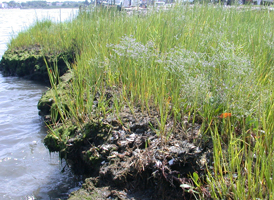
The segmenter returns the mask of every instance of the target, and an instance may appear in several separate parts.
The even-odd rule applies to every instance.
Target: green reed
[[[273,50],[274,46],[272,30],[274,26],[274,13],[266,9],[254,11],[252,7],[245,6],[240,9],[233,7],[198,5],[177,6],[167,11],[159,10],[154,10],[143,13],[134,13],[129,15],[125,12],[97,8],[92,10],[81,11],[76,19],[60,24],[54,23],[47,20],[39,22],[10,41],[9,48],[24,47],[38,44],[42,46],[45,54],[70,50],[78,53],[76,63],[72,66],[73,78],[69,85],[69,91],[58,105],[67,105],[68,109],[62,119],[64,124],[68,120],[72,120],[79,127],[86,121],[103,118],[109,113],[116,114],[119,121],[119,114],[123,106],[127,105],[134,114],[134,107],[139,106],[143,112],[150,114],[153,109],[159,113],[158,126],[153,128],[162,139],[164,145],[171,132],[166,130],[166,123],[172,119],[175,124],[182,122],[184,115],[194,122],[197,118],[202,119],[201,133],[209,136],[213,139],[214,149],[214,164],[208,166],[207,183],[211,189],[211,196],[216,199],[227,198],[238,199],[273,198],[273,128],[274,120],[273,83]],[[113,94],[113,107],[109,107],[105,96],[108,88]],[[218,117],[223,113],[231,113],[231,117],[222,119]],[[99,105],[93,105],[96,96]]]

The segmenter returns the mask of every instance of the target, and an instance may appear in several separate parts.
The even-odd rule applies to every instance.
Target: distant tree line
[[[22,2],[21,5],[23,7],[39,8],[43,8],[47,7],[47,1],[27,1],[26,3]]]
[[[84,1],[70,1],[60,2],[58,1],[54,2],[50,2],[38,0],[36,1],[29,1],[20,3],[18,2],[13,1],[5,2],[2,3],[6,3],[8,6],[8,8],[69,8],[78,7],[82,5],[84,5],[87,3]]]

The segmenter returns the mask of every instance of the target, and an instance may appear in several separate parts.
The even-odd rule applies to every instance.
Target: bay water
[[[79,188],[82,182],[82,177],[75,176],[66,165],[65,161],[61,162],[57,153],[49,153],[48,149],[44,146],[43,141],[47,130],[41,118],[38,114],[37,105],[38,101],[47,88],[43,84],[16,77],[3,77],[0,71],[0,199],[60,199],[66,199],[69,193]],[[77,14],[78,9],[28,9],[24,10],[18,9],[0,9],[0,60],[7,47],[7,43],[10,41],[11,37],[15,37],[18,32],[25,29],[34,23],[35,20],[48,18],[54,21],[60,21],[69,20]]]

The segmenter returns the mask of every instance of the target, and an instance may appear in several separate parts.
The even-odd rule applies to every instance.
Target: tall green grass
[[[214,163],[208,167],[207,183],[211,189],[212,198],[219,199],[231,198],[236,199],[273,199],[273,171],[274,167],[273,152],[274,105],[273,98],[273,57],[274,39],[273,35],[274,19],[274,13],[268,10],[254,10],[250,7],[243,7],[242,9],[217,6],[198,5],[186,6],[165,10],[153,10],[143,13],[134,13],[129,15],[125,12],[120,12],[104,9],[97,9],[82,11],[74,21],[57,24],[47,21],[39,22],[28,30],[21,33],[10,42],[10,48],[40,44],[47,53],[72,49],[77,49],[78,55],[76,64],[71,66],[74,76],[70,86],[70,90],[64,103],[69,108],[63,116],[64,123],[68,120],[74,121],[79,127],[86,121],[105,117],[108,112],[116,113],[118,117],[121,107],[126,105],[133,110],[133,106],[139,106],[143,112],[150,113],[151,109],[157,110],[160,115],[156,132],[166,141],[172,130],[166,130],[166,122],[172,118],[175,123],[180,123],[185,115],[194,122],[198,117],[202,122],[200,133],[212,137],[214,146]],[[109,89],[113,92],[114,98],[113,107],[108,107],[105,96],[99,95],[96,118],[94,114],[94,99],[98,94],[104,94]],[[231,117],[222,119],[218,116],[223,113],[231,113]]]

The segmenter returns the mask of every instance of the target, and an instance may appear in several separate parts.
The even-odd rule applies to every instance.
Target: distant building
[[[47,3],[48,6],[52,6],[52,3],[51,2],[47,2]]]
[[[0,8],[8,8],[8,4],[6,3],[0,3]]]

